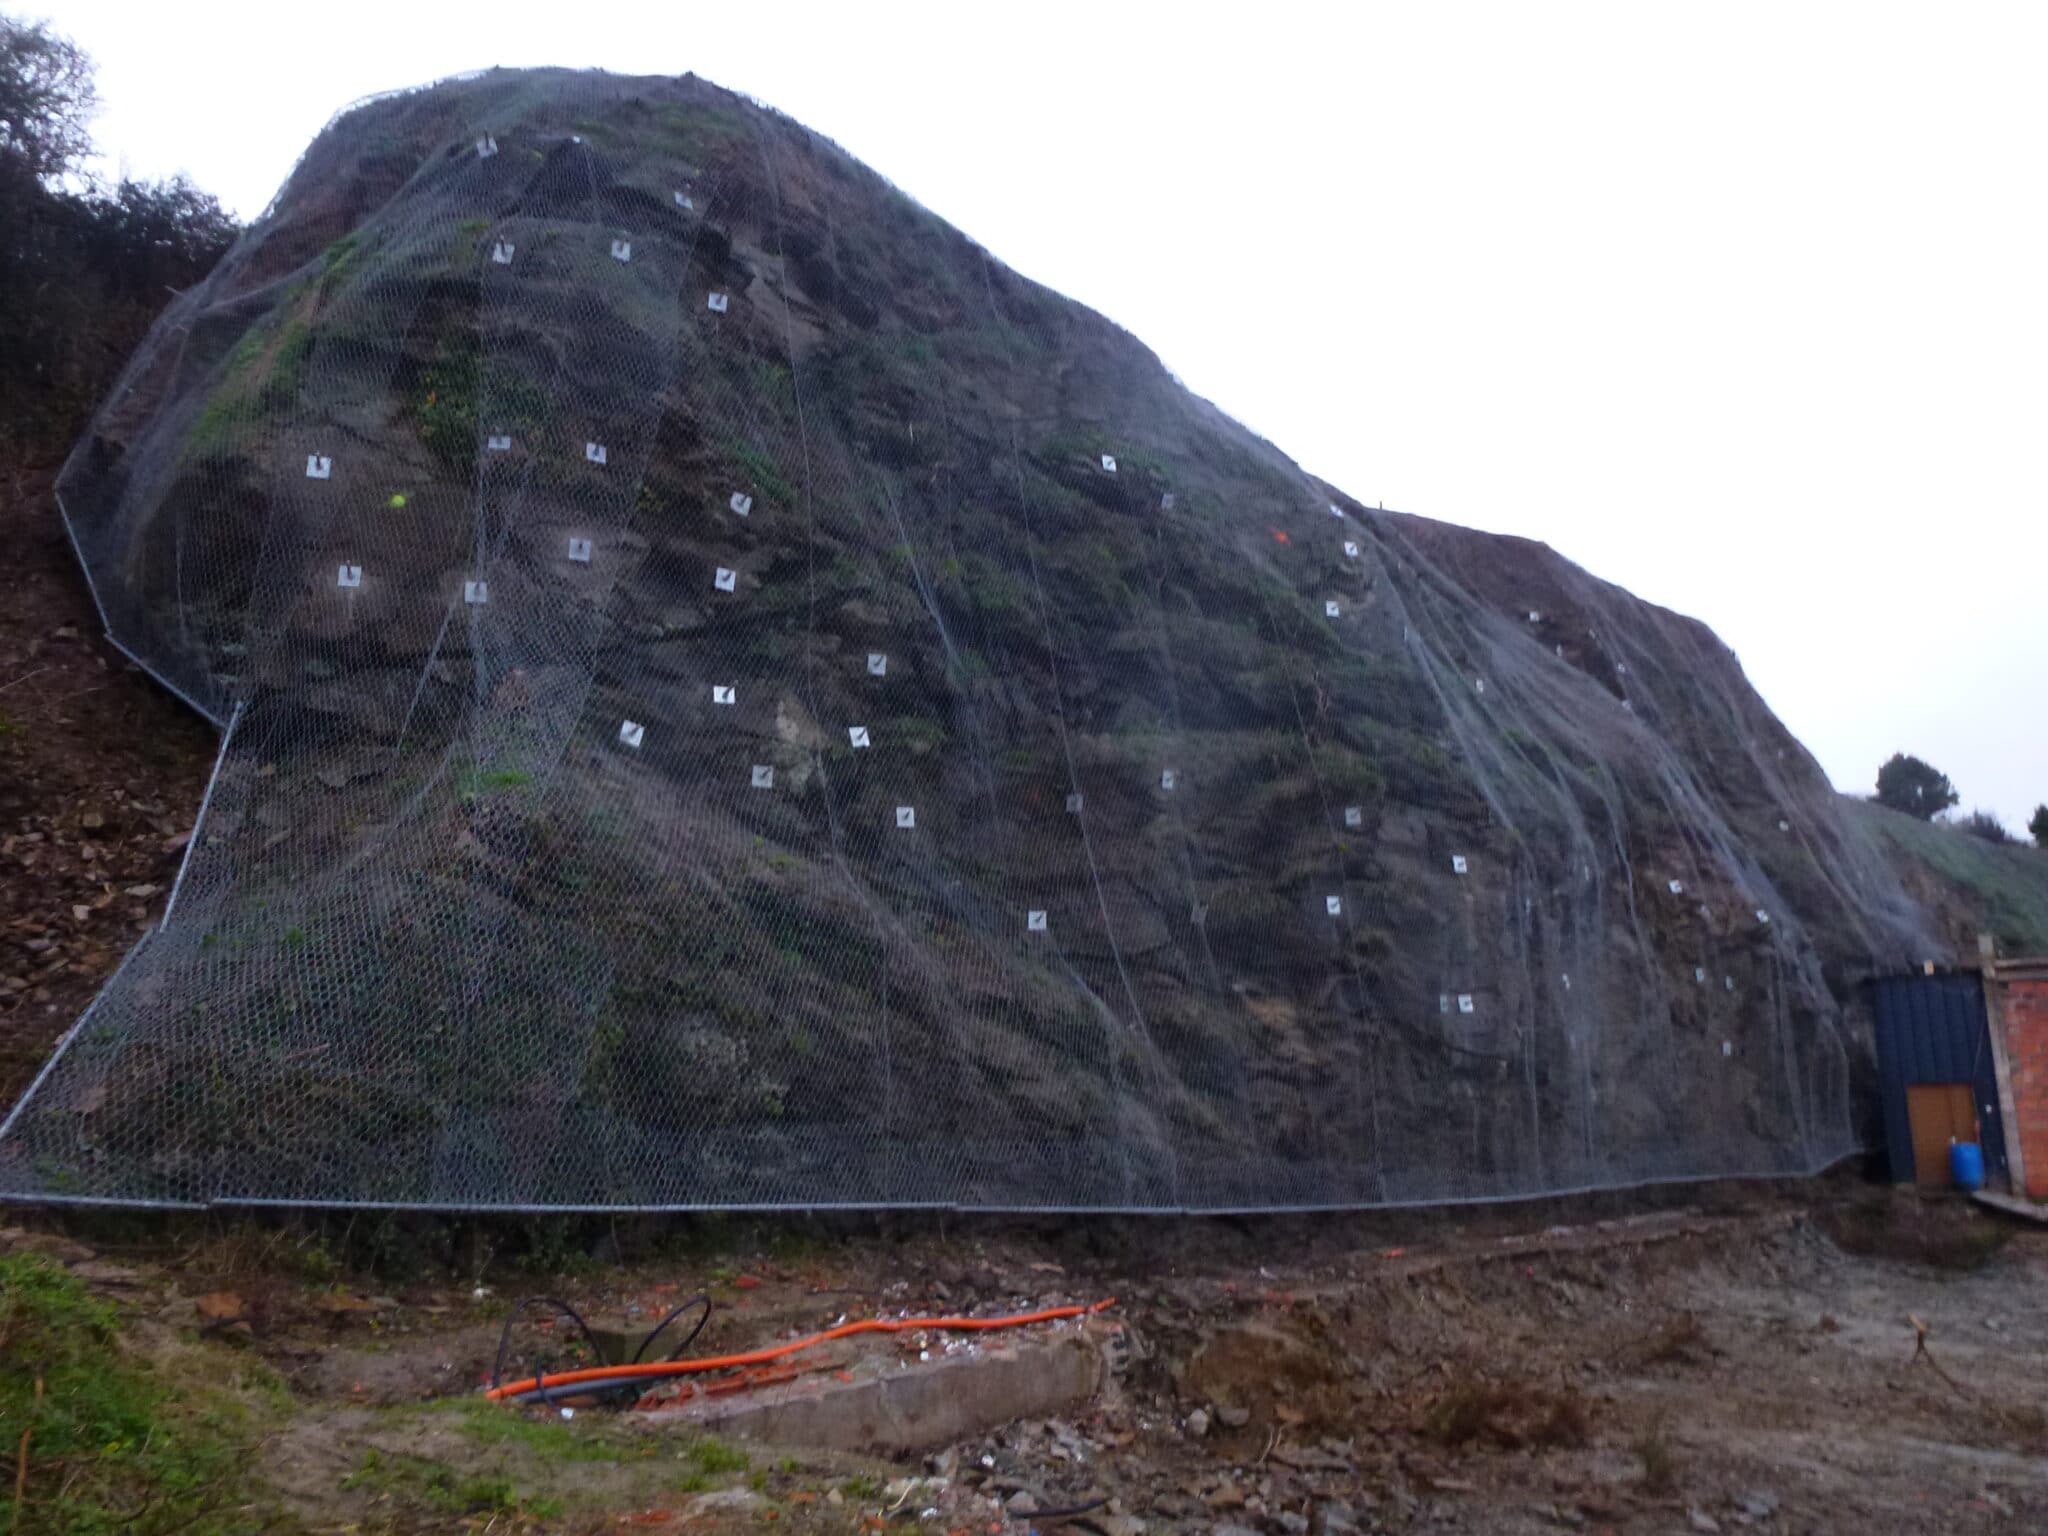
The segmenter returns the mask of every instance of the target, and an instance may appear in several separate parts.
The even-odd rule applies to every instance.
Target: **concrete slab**
[[[672,1424],[779,1445],[808,1446],[900,1456],[935,1449],[1019,1419],[1062,1415],[1091,1400],[1102,1386],[1106,1368],[1102,1348],[1086,1330],[1079,1330],[976,1348],[869,1374],[812,1375],[726,1397],[696,1397],[633,1415],[648,1422]]]
[[[2022,1197],[1989,1190],[1972,1191],[1972,1197],[1976,1202],[2011,1215],[2040,1224],[2048,1225],[2048,1204],[2038,1204]]]

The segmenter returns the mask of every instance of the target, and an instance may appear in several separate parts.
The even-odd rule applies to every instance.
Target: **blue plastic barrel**
[[[1983,1186],[1985,1174],[1983,1154],[1980,1144],[1968,1142],[1953,1142],[1950,1148],[1950,1164],[1952,1180],[1958,1186],[1966,1190],[1977,1190]]]

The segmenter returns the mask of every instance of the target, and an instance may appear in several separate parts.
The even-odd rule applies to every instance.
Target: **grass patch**
[[[685,1449],[684,1458],[696,1471],[712,1476],[744,1472],[750,1467],[750,1459],[747,1453],[711,1437],[705,1437],[694,1441]]]
[[[458,784],[458,792],[462,798],[471,799],[486,795],[503,793],[531,785],[535,781],[531,772],[515,769],[476,769],[464,774]]]
[[[116,1311],[60,1267],[31,1254],[0,1258],[0,1400],[0,1424],[7,1425],[7,1475],[0,1483],[0,1529],[46,1536],[111,1536],[115,1533],[191,1532],[211,1536],[266,1530],[268,1523],[245,1506],[243,1482],[253,1436],[247,1409],[231,1392],[183,1384],[218,1381],[218,1366],[181,1374],[176,1389],[120,1346]],[[30,1455],[22,1507],[14,1499],[14,1453],[22,1429],[29,1430]]]
[[[464,1478],[457,1470],[426,1458],[403,1454],[387,1455],[371,1448],[341,1484],[345,1491],[367,1492],[380,1499],[423,1506],[437,1512],[456,1515],[514,1513],[521,1509],[521,1501],[512,1480],[500,1474]]]
[[[558,1418],[533,1418],[518,1408],[476,1398],[463,1399],[451,1410],[459,1415],[461,1433],[480,1444],[496,1448],[515,1449],[541,1463],[623,1462],[642,1459],[646,1453],[607,1439],[594,1438],[587,1424],[581,1421],[575,1426]]]

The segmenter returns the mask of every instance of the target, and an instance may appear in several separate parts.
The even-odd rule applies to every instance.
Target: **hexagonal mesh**
[[[0,1135],[0,1192],[46,1198],[524,1208],[889,1205],[1219,1210],[1487,1198],[1670,1178],[1812,1170],[1852,1148],[1850,1055],[1820,946],[1881,952],[1913,914],[1835,811],[1825,784],[1708,635],[1555,559],[1357,506],[1185,391],[1130,336],[1008,270],[817,136],[700,81],[497,71],[359,105],[337,118],[216,274],[172,304],[64,473],[63,506],[114,637],[227,731],[217,775],[168,921],[129,958]],[[1203,219],[1185,245],[1235,233]]]

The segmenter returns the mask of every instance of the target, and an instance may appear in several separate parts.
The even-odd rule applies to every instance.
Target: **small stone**
[[[1147,1526],[1145,1521],[1135,1516],[1127,1514],[1114,1514],[1101,1519],[1099,1523],[1108,1536],[1146,1536]]]
[[[1720,1531],[1720,1524],[1709,1515],[1697,1508],[1689,1508],[1688,1513],[1688,1522],[1691,1530],[1709,1535]]]
[[[76,1265],[71,1272],[78,1278],[93,1284],[116,1287],[136,1286],[143,1283],[143,1276],[136,1270],[102,1260],[94,1260]]]
[[[132,898],[140,900],[146,900],[154,896],[163,888],[159,885],[145,883],[126,888],[124,894]]]
[[[89,810],[80,817],[80,826],[87,830],[98,830],[106,827],[106,816],[98,810]]]
[[[1774,1492],[1766,1489],[1757,1489],[1744,1494],[1738,1502],[1742,1511],[1754,1519],[1765,1519],[1776,1513],[1780,1506],[1780,1500]]]
[[[829,1490],[824,1497],[824,1501],[828,1506],[839,1507],[844,1504],[844,1497],[840,1490],[836,1487]]]
[[[747,1511],[763,1506],[766,1501],[760,1494],[742,1486],[703,1493],[690,1500],[685,1513],[692,1515],[718,1510]]]
[[[71,909],[72,917],[79,922],[84,922],[89,920],[92,914],[92,907],[81,904],[74,904]]]
[[[1210,1426],[1210,1417],[1205,1410],[1197,1408],[1186,1417],[1185,1426],[1188,1433],[1195,1438],[1201,1438],[1206,1435]]]
[[[1350,1504],[1341,1501],[1331,1500],[1321,1504],[1318,1510],[1323,1536],[1351,1536],[1358,1529],[1356,1513]]]
[[[1251,1415],[1248,1409],[1235,1406],[1219,1406],[1216,1416],[1224,1427],[1235,1429],[1244,1427],[1249,1423]]]
[[[1295,1511],[1283,1509],[1275,1517],[1275,1523],[1288,1536],[1308,1536],[1310,1523],[1307,1517]]]

